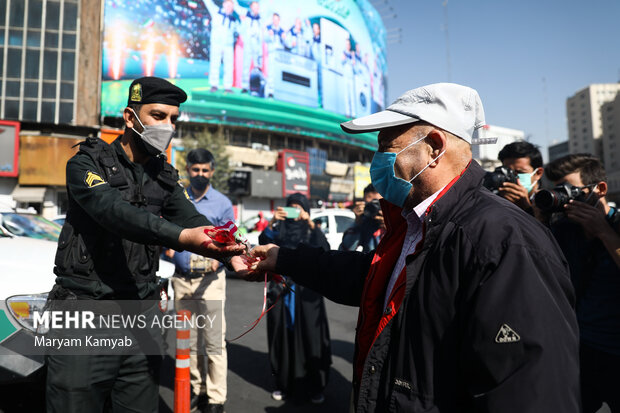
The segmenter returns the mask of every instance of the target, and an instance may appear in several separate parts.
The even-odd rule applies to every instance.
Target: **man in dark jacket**
[[[180,105],[187,97],[184,91],[161,78],[145,77],[133,81],[130,86],[128,104],[123,113],[126,128],[123,134],[110,145],[99,139],[90,138],[81,143],[79,152],[67,162],[67,185],[69,204],[66,220],[59,239],[55,262],[56,285],[49,295],[50,306],[69,307],[73,299],[94,304],[101,300],[159,300],[160,294],[156,273],[159,260],[160,246],[191,252],[230,263],[226,257],[242,253],[240,247],[216,247],[203,232],[212,223],[197,211],[178,182],[178,172],[159,155],[166,150],[173,136]],[[138,351],[131,354],[102,354],[105,350],[92,350],[86,355],[68,351],[61,354],[52,354],[47,359],[47,375],[46,392],[47,412],[96,412],[104,410],[146,412],[157,412],[160,357],[152,357]],[[153,314],[155,301],[144,303],[144,314]]]
[[[265,259],[256,268],[281,273],[337,302],[360,307],[357,330],[353,380],[355,409],[359,412],[576,412],[580,411],[577,325],[574,313],[574,298],[566,262],[547,229],[514,205],[480,186],[485,171],[471,158],[471,144],[476,143],[476,130],[484,125],[484,112],[476,90],[453,84],[434,84],[407,92],[383,112],[342,124],[347,132],[379,131],[379,147],[371,166],[371,179],[381,196],[387,232],[376,251],[370,253],[325,251],[303,246],[294,250],[270,245],[255,248],[255,253]]]

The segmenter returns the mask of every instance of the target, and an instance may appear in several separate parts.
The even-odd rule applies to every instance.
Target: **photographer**
[[[599,159],[588,154],[572,154],[551,162],[545,169],[546,176],[557,186],[553,189],[540,191],[536,196],[536,203],[546,212],[558,212],[552,217],[551,228],[569,264],[577,299],[577,316],[580,329],[580,351],[583,409],[585,413],[596,412],[605,401],[613,412],[620,411],[620,379],[617,372],[620,367],[620,255],[620,237],[618,233],[619,216],[615,208],[610,207],[605,197],[607,192],[606,174]]]
[[[498,157],[501,162],[503,167],[515,172],[518,182],[504,181],[498,189],[499,195],[513,203],[531,215],[538,216],[531,199],[538,189],[538,183],[543,174],[543,163],[542,156],[537,147],[528,142],[522,141],[518,141],[507,145],[500,151]]]
[[[356,216],[355,225],[345,231],[339,250],[344,251],[352,251],[359,250],[365,252],[374,251],[385,231],[385,226],[383,216],[379,202],[382,197],[376,190],[371,183],[364,189],[364,202],[358,201],[353,209]]]

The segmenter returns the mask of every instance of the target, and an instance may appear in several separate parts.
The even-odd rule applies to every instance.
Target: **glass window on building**
[[[80,5],[79,0],[0,0],[0,69],[4,76],[4,81],[0,83],[3,89],[0,104],[0,118],[14,120],[54,123],[74,123],[77,50],[79,34],[78,20]],[[8,17],[9,26],[5,26]],[[5,62],[10,63],[3,67]],[[4,49],[5,42],[8,47]]]

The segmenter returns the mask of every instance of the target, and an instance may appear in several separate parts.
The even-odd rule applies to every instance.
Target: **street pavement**
[[[318,406],[309,402],[303,403],[290,400],[276,401],[271,398],[271,392],[275,389],[268,358],[266,317],[250,332],[236,341],[228,343],[228,399],[225,409],[227,413],[264,412],[270,413],[283,412],[349,412],[351,388],[352,364],[354,348],[353,342],[357,317],[357,308],[340,305],[325,299],[332,342],[332,366],[327,387],[324,392],[325,402]],[[260,314],[263,302],[263,283],[251,283],[230,276],[227,280],[227,299],[225,307],[228,339],[236,337],[246,331],[248,327]],[[162,378],[160,389],[160,412],[168,413],[173,411],[173,399],[174,377],[167,373]],[[174,359],[168,356],[165,361],[162,372],[174,372]],[[169,337],[171,356],[174,352],[174,341]]]

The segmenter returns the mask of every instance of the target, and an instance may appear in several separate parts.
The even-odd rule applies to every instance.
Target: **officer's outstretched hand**
[[[213,227],[203,226],[204,227],[187,228],[182,231],[179,237],[179,242],[182,248],[186,250],[200,255],[218,260],[228,257],[242,254],[245,250],[245,246],[241,244],[218,246],[205,234],[205,229],[210,229]]]

